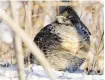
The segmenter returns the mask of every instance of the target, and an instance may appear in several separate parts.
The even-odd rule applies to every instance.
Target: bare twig
[[[29,0],[28,5],[25,6],[26,17],[25,22],[25,30],[29,35],[30,37],[32,33],[31,29],[32,31],[32,16],[31,18],[32,14],[32,2],[30,1]],[[31,32],[29,32],[30,29]]]
[[[14,41],[15,45],[14,43],[15,47],[16,56],[17,60],[18,68],[19,80],[25,80],[24,71],[24,59],[22,47],[22,42],[20,36],[19,37],[16,33],[14,37]],[[16,10],[16,5],[17,5],[15,1],[13,1],[15,2],[11,1],[11,5],[13,18],[17,24],[19,24],[18,13]]]
[[[32,37],[32,31],[33,33],[32,29],[33,31],[32,26],[32,5],[33,5],[32,1],[28,1],[28,5],[24,5],[25,7],[25,15],[26,13],[25,19],[26,17],[25,22],[25,30],[27,34],[31,37]],[[28,65],[30,65],[30,56],[28,56]],[[26,56],[29,51],[28,47],[26,50]],[[30,55],[29,53],[28,55]]]

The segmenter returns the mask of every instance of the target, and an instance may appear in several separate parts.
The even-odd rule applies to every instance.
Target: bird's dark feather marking
[[[57,34],[51,33],[51,30],[55,27],[50,24],[46,26],[42,29],[41,30],[36,36],[34,39],[34,43],[35,41],[36,43],[43,52],[45,52],[45,55],[47,50],[52,50],[57,49],[58,46],[56,45],[60,45],[61,41],[61,39]]]

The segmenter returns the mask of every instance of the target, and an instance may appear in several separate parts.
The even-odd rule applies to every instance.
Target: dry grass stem
[[[14,44],[15,48],[16,56],[18,67],[19,80],[25,80],[24,69],[24,58],[23,53],[22,42],[20,36],[19,37],[16,33],[14,36]],[[12,1],[11,3],[11,7],[13,18],[17,24],[19,24],[18,13],[16,9],[16,6],[14,6],[18,4],[17,3]]]

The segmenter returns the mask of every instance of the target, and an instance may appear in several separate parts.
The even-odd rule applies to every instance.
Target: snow
[[[61,71],[57,71],[52,69],[52,71],[56,77],[56,80],[104,80],[104,75],[87,75],[84,73],[70,73],[66,71],[66,72]],[[29,71],[26,67],[24,71],[25,72],[26,80],[50,80],[49,76],[47,75],[46,71],[44,71],[43,67],[39,65],[33,64],[33,66],[32,64],[30,69]],[[17,68],[16,64],[15,66],[5,67],[0,67],[0,80],[18,80]]]
[[[8,1],[0,1],[0,9],[6,9],[10,6],[9,5]]]
[[[13,33],[7,24],[2,20],[0,24],[0,41],[2,41],[8,44],[12,44],[13,40]]]

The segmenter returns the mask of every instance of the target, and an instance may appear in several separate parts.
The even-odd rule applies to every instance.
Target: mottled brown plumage
[[[81,65],[84,61],[87,53],[89,51],[90,39],[90,33],[88,29],[86,27],[82,22],[75,11],[70,7],[66,7],[56,18],[56,20],[50,24],[46,26],[42,29],[41,29],[39,33],[35,36],[34,41],[38,46],[44,53],[46,57],[54,68],[58,70],[63,70],[67,69],[68,71],[73,72],[77,70]]]

